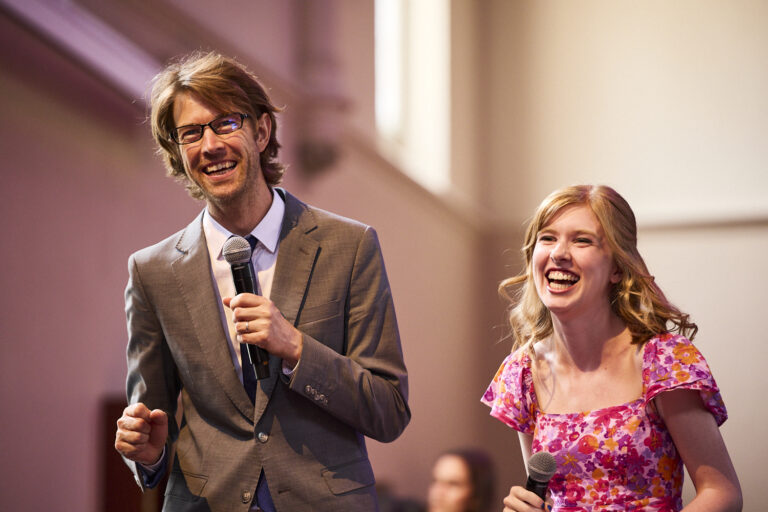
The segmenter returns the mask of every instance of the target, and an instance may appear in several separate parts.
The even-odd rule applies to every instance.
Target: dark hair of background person
[[[452,455],[461,458],[464,462],[468,469],[472,491],[469,502],[467,512],[486,512],[490,510],[494,496],[495,488],[495,468],[491,458],[485,451],[474,449],[454,449],[442,453],[440,456]]]

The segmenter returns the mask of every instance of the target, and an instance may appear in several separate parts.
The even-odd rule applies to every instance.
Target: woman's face
[[[578,204],[563,207],[538,233],[532,257],[533,278],[539,297],[554,316],[564,319],[580,314],[601,312],[601,308],[610,309],[610,291],[612,284],[620,282],[621,274],[604,239],[604,232],[597,218],[587,205]]]
[[[443,455],[436,462],[433,469],[433,476],[428,495],[428,512],[467,512],[472,495],[472,490],[469,471],[466,464],[461,457],[454,455]]]

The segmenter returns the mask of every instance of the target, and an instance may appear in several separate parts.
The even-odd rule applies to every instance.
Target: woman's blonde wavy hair
[[[532,257],[538,234],[560,210],[569,205],[587,205],[596,216],[604,232],[605,239],[622,274],[621,281],[612,287],[611,300],[613,312],[624,321],[632,336],[632,343],[642,345],[655,335],[675,330],[693,340],[698,329],[688,316],[668,301],[650,273],[637,248],[637,230],[635,217],[627,201],[611,187],[599,185],[578,185],[560,189],[553,192],[540,204],[527,228],[522,252],[525,260],[525,267],[523,273],[500,282],[499,293],[512,303],[509,319],[514,339],[513,350],[523,346],[531,350],[534,343],[547,337],[552,333],[553,325],[549,311],[539,298],[533,278]]]
[[[202,190],[186,175],[179,147],[171,138],[170,133],[175,127],[173,115],[174,102],[178,95],[185,92],[191,93],[222,112],[237,112],[249,115],[251,119],[257,119],[265,113],[269,115],[272,127],[268,143],[259,159],[262,172],[268,185],[275,186],[281,182],[286,167],[277,160],[280,145],[277,139],[277,125],[276,116],[282,109],[272,104],[265,89],[256,77],[237,61],[214,52],[193,52],[170,64],[153,79],[150,103],[151,107],[150,118],[153,138],[159,147],[158,152],[163,158],[168,175],[184,183],[190,195],[196,199],[203,199]]]

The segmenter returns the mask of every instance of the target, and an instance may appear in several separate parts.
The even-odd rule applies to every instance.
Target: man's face
[[[218,136],[208,125],[204,128],[202,138],[194,143],[179,145],[182,161],[188,178],[199,186],[207,203],[221,208],[236,203],[244,197],[254,192],[254,188],[267,186],[261,171],[259,156],[268,143],[271,127],[269,117],[265,114],[259,119],[245,119],[242,128],[231,133]],[[181,93],[176,97],[173,110],[175,126],[179,127],[188,125],[205,124],[232,112],[222,111],[204,102],[195,95],[188,93]]]

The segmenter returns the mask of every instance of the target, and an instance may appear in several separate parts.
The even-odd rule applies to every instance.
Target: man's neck
[[[219,204],[208,201],[207,208],[210,215],[220,224],[232,233],[242,236],[249,235],[261,221],[270,209],[273,199],[273,192],[270,187],[257,188],[257,192],[226,204]]]

